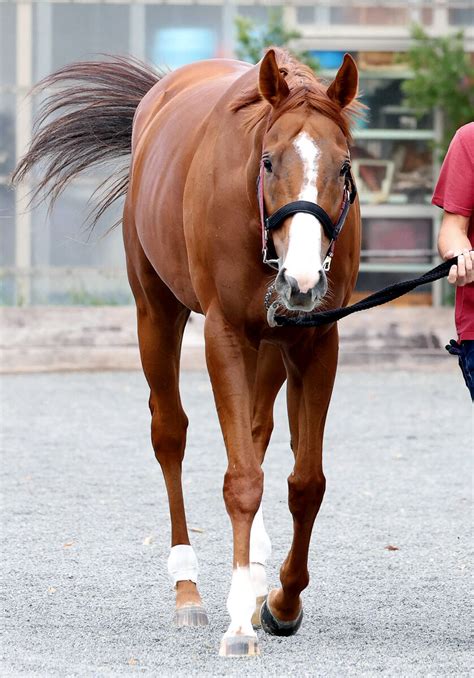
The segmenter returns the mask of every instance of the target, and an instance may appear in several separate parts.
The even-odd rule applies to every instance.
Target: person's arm
[[[448,281],[452,284],[459,286],[474,282],[474,251],[470,251],[472,247],[467,234],[468,233],[469,217],[444,211],[443,219],[438,237],[438,250],[442,258],[446,260],[458,255],[458,264],[451,267],[448,277]]]

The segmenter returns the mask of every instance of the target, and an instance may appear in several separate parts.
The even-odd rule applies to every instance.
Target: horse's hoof
[[[290,636],[296,634],[301,624],[303,616],[303,610],[302,606],[296,620],[284,621],[278,620],[271,611],[268,604],[268,600],[265,600],[261,607],[260,615],[261,625],[264,631],[269,634],[277,636]]]
[[[253,628],[261,628],[260,612],[262,605],[267,598],[267,594],[262,596],[257,596],[256,601],[256,606],[254,612],[252,616],[251,621]]]
[[[177,627],[200,627],[205,626],[209,623],[206,611],[202,606],[188,605],[176,609],[174,621]]]
[[[258,638],[255,636],[237,635],[235,636],[227,636],[222,639],[219,652],[219,655],[225,657],[238,657],[255,656],[259,655]]]

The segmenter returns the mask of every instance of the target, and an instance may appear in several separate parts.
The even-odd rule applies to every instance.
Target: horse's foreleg
[[[263,343],[259,346],[255,383],[253,393],[252,426],[252,434],[256,456],[260,464],[262,464],[270,439],[273,428],[273,408],[276,397],[286,378],[286,371],[279,348],[267,343]],[[252,618],[252,623],[254,627],[260,626],[260,609],[268,593],[268,589],[265,565],[271,554],[271,542],[264,525],[261,505],[252,524],[250,543],[250,571],[256,597],[256,605]]]
[[[243,656],[258,654],[257,638],[251,620],[255,605],[255,593],[250,572],[250,535],[252,524],[261,502],[263,487],[263,472],[254,450],[251,423],[252,391],[252,367],[255,363],[256,352],[225,320],[218,310],[211,309],[207,314],[205,327],[206,357],[218,413],[227,451],[228,465],[224,481],[224,497],[226,508],[231,520],[233,533],[233,575],[227,605],[231,620],[229,627],[222,640],[220,650],[221,656]]]
[[[273,429],[273,409],[275,400],[286,378],[286,369],[284,365],[280,349],[276,346],[262,342],[259,348],[257,361],[255,382],[253,392],[252,429],[252,436],[257,457],[260,463],[263,463],[266,450],[268,446]]]
[[[271,555],[271,540],[265,528],[262,510],[262,506],[260,506],[252,523],[250,539],[250,574],[255,596],[255,607],[252,616],[251,621],[254,628],[261,626],[260,613],[261,607],[267,597],[268,592],[268,588],[266,572],[266,564]]]
[[[308,562],[308,553],[313,525],[323,499],[325,488],[325,480],[322,464],[322,444],[325,422],[336,371],[338,346],[337,329],[334,325],[313,347],[301,347],[297,350],[288,350],[285,355],[289,381],[288,396],[291,401],[289,411],[299,419],[293,426],[298,431],[298,444],[295,450],[295,462],[293,471],[288,479],[289,495],[289,506],[293,519],[293,540],[289,553],[280,570],[281,588],[271,592],[262,607],[261,618],[263,628],[268,632],[277,635],[292,635],[298,630],[302,617],[300,594],[309,583]]]

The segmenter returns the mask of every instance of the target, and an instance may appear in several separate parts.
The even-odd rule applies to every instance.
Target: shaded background
[[[173,68],[198,59],[236,54],[235,16],[249,17],[263,26],[270,12],[280,7],[284,24],[301,35],[290,44],[296,49],[309,51],[319,61],[321,77],[332,78],[345,50],[353,54],[361,71],[362,100],[370,107],[370,116],[356,131],[354,153],[363,213],[363,257],[357,289],[360,295],[428,268],[435,260],[436,233],[439,226],[439,211],[429,204],[439,160],[432,144],[442,135],[440,114],[435,109],[419,119],[405,105],[401,85],[411,75],[400,56],[410,45],[410,25],[414,22],[423,25],[430,36],[443,36],[460,28],[464,30],[466,51],[474,52],[474,9],[472,1],[381,0],[309,2],[296,0],[283,6],[266,2],[233,3],[228,1],[164,3],[153,0],[117,1],[0,1],[0,305],[53,304],[127,304],[132,301],[125,275],[120,229],[102,238],[121,210],[105,215],[95,233],[86,233],[81,225],[87,212],[87,199],[100,180],[100,170],[85,175],[68,188],[49,217],[44,207],[25,211],[27,184],[14,191],[8,185],[8,177],[31,137],[32,120],[39,103],[38,97],[24,99],[30,86],[59,66],[102,53],[128,54]],[[403,299],[401,303],[438,305],[448,300],[449,294],[440,283],[420,289]]]

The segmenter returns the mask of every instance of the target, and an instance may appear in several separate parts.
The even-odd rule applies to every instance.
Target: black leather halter
[[[336,240],[341,232],[349,210],[355,199],[357,193],[355,184],[349,166],[344,175],[345,182],[342,202],[338,220],[335,224],[324,209],[319,205],[310,201],[300,200],[288,203],[277,210],[270,216],[266,215],[264,200],[264,177],[265,169],[262,161],[257,182],[257,190],[262,232],[262,250],[264,263],[278,270],[278,258],[270,235],[271,231],[277,229],[286,218],[298,213],[307,213],[313,215],[321,224],[330,243],[323,265],[324,270],[329,270]]]

